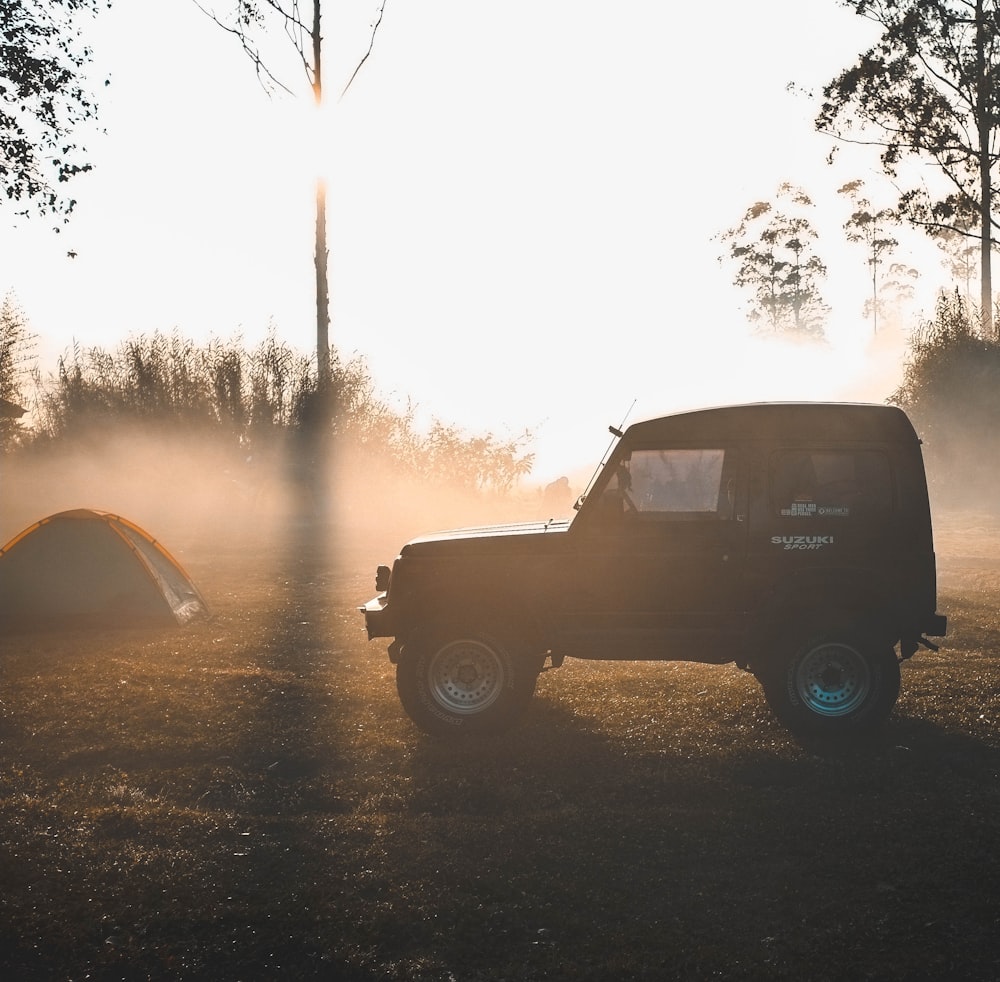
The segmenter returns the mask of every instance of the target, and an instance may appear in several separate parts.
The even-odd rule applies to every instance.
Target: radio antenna
[[[574,510],[578,510],[590,492],[599,474],[607,461],[609,455],[616,443],[624,434],[625,425],[636,404],[637,399],[633,399],[619,426],[609,425],[608,429],[613,438],[610,442],[586,487],[584,493],[574,502]]]

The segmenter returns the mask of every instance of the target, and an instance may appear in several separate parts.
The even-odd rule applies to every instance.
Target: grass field
[[[571,662],[542,676],[528,716],[506,736],[456,744],[421,737],[400,710],[383,642],[367,643],[356,606],[370,597],[375,562],[390,560],[397,541],[332,541],[301,528],[281,537],[193,536],[174,549],[212,605],[213,619],[183,628],[22,635],[0,639],[0,968],[5,979],[302,979],[484,982],[488,980],[997,980],[1000,968],[1000,527],[965,516],[939,521],[940,606],[952,628],[940,653],[921,652],[903,668],[903,691],[895,716],[872,747],[827,755],[798,744],[773,720],[754,679],[731,667]]]

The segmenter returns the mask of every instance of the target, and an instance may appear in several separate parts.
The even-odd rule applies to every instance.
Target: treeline
[[[304,470],[322,465],[317,455],[340,454],[369,461],[401,479],[477,494],[506,495],[532,468],[531,433],[504,439],[491,433],[469,434],[458,425],[437,421],[421,430],[413,404],[400,411],[378,394],[363,359],[344,360],[331,349],[332,385],[324,399],[317,390],[316,363],[271,334],[249,351],[240,339],[199,343],[176,333],[133,336],[112,349],[78,346],[59,359],[56,372],[44,378],[37,372],[16,371],[15,343],[9,344],[6,378],[0,397],[29,409],[26,423],[10,418],[0,420],[0,437],[7,458],[98,448],[119,432],[211,443],[220,460],[261,462],[294,456],[289,466]],[[0,333],[9,340],[19,337],[15,311],[5,304],[6,323]],[[29,339],[21,326],[22,348]]]

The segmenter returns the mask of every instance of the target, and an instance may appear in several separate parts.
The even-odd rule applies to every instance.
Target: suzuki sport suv
[[[495,731],[510,724],[531,697],[543,666],[559,667],[566,658],[734,663],[758,677],[770,707],[788,728],[803,736],[841,737],[868,731],[887,719],[899,695],[901,661],[946,632],[946,618],[936,612],[936,576],[927,488],[919,440],[901,409],[877,405],[801,403],[730,406],[680,413],[612,430],[617,440],[571,519],[459,530],[418,537],[403,546],[392,567],[378,567],[375,598],[362,607],[369,639],[387,637],[402,706],[420,728],[431,734]]]

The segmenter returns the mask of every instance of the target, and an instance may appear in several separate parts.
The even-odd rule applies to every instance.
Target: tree
[[[6,199],[15,203],[17,215],[28,215],[33,205],[39,215],[59,216],[65,225],[77,202],[60,187],[79,174],[93,169],[85,159],[86,148],[77,144],[77,127],[97,118],[97,105],[87,88],[85,69],[92,59],[92,50],[81,41],[81,31],[75,25],[75,17],[82,13],[96,14],[101,6],[110,6],[110,0],[5,0],[0,5],[0,179]]]
[[[886,317],[895,311],[897,319],[901,319],[901,308],[913,301],[915,294],[915,285],[921,274],[917,269],[904,263],[890,263],[885,277],[880,281],[877,304],[879,312]],[[864,306],[864,316],[870,315],[872,301],[870,298]]]
[[[898,241],[886,229],[899,221],[895,209],[885,208],[876,211],[868,199],[862,196],[863,181],[855,180],[842,186],[838,192],[848,197],[854,210],[843,226],[849,242],[864,245],[871,274],[872,295],[866,306],[866,312],[871,314],[873,321],[873,334],[878,332],[878,315],[881,307],[879,294],[880,280],[880,268],[898,245]]]
[[[193,0],[213,21],[236,39],[253,64],[261,84],[269,94],[279,90],[290,93],[294,90],[280,78],[263,50],[268,37],[280,33],[292,44],[296,59],[304,70],[315,105],[321,107],[324,101],[322,15],[322,0],[311,0],[311,15],[303,14],[298,0],[230,0],[230,15],[222,16]],[[326,208],[326,182],[318,174],[316,186],[315,246],[317,363],[319,391],[325,396],[331,380],[329,290]],[[381,22],[386,0],[380,0],[372,27],[369,46],[341,92],[341,97],[345,94],[372,51],[376,34]]]
[[[29,362],[34,352],[36,337],[30,331],[26,317],[12,294],[8,294],[0,306],[0,401],[16,405],[23,404],[22,380],[29,370]],[[0,452],[9,449],[16,440],[19,427],[17,417],[0,412]]]
[[[722,234],[721,239],[729,244],[730,257],[738,264],[734,285],[751,290],[752,294],[749,316],[752,321],[761,322],[773,333],[785,333],[821,340],[824,334],[823,324],[828,308],[820,295],[819,284],[826,277],[827,267],[811,249],[817,237],[806,211],[814,206],[811,200],[802,190],[786,182],[779,186],[776,204],[766,201],[757,202],[748,209],[739,225]],[[793,211],[781,210],[781,205],[792,207]]]
[[[912,335],[902,383],[888,401],[905,409],[921,436],[931,484],[936,495],[947,496],[955,506],[982,508],[995,500],[995,471],[987,465],[1000,423],[1000,405],[995,397],[1000,381],[1000,340],[984,332],[981,320],[956,290],[939,295],[933,321],[924,324]]]
[[[932,189],[919,179],[900,191],[899,213],[912,223],[933,232],[948,229],[963,235],[970,233],[960,219],[971,212],[977,216],[980,257],[981,314],[986,332],[992,332],[991,250],[995,225],[991,211],[1000,127],[1000,0],[841,0],[857,14],[878,25],[884,31],[876,44],[860,55],[856,63],[825,86],[816,128],[840,141],[880,146],[883,170],[891,179],[902,179],[903,162],[931,161],[943,180]]]

